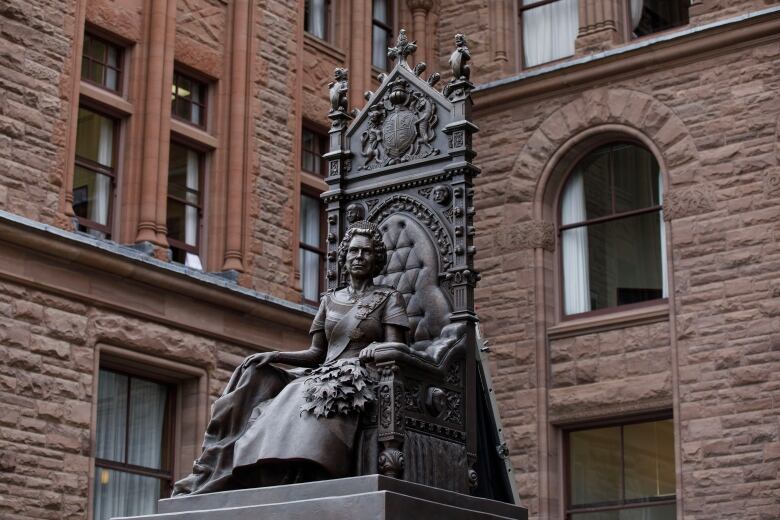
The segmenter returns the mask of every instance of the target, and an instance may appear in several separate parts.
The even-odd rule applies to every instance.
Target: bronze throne
[[[388,264],[374,283],[393,286],[404,296],[410,321],[409,348],[390,348],[376,353],[376,399],[362,416],[355,471],[359,475],[378,473],[462,493],[474,492],[480,476],[476,470],[478,446],[478,413],[480,393],[474,290],[478,277],[474,269],[473,179],[480,171],[473,164],[472,135],[478,129],[470,120],[472,85],[469,81],[468,48],[462,35],[456,36],[456,48],[450,59],[454,75],[441,91],[434,89],[440,74],[421,79],[426,64],[409,65],[407,59],[416,49],[402,30],[396,47],[389,49],[389,56],[397,62],[391,72],[380,76],[381,84],[376,93],[365,92],[367,103],[363,109],[347,113],[347,72],[337,68],[336,79],[331,85],[330,150],[325,156],[328,163],[328,191],[322,195],[327,207],[327,287],[334,290],[344,282],[337,263],[337,247],[349,223],[365,219],[381,227],[388,250]],[[482,439],[490,458],[495,455],[496,438]],[[498,457],[497,463],[506,478],[505,467]]]

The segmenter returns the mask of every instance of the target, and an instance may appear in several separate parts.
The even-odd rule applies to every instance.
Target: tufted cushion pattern
[[[406,303],[406,309],[410,322],[410,339],[412,343],[430,342],[439,336],[443,327],[448,324],[451,305],[438,284],[439,264],[437,250],[435,244],[423,227],[414,219],[403,214],[394,214],[379,224],[388,253],[387,265],[381,274],[375,278],[375,283],[392,286],[402,294]]]

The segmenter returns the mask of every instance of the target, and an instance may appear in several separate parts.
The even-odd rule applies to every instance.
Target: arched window
[[[571,315],[653,300],[667,297],[665,236],[661,210],[663,187],[658,162],[648,150],[631,143],[613,143],[594,150],[578,163],[567,180],[561,196],[559,221],[561,237],[564,315]]]

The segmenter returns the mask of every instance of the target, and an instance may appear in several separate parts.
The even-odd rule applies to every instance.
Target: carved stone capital
[[[670,220],[688,217],[714,211],[716,207],[716,197],[713,186],[708,185],[695,186],[671,190],[664,195],[663,211],[665,220]]]
[[[418,10],[422,10],[426,12],[426,13],[430,11],[433,6],[433,0],[407,0],[407,5],[409,9],[413,12]]]
[[[549,222],[533,220],[499,228],[494,235],[494,243],[499,252],[509,252],[519,250],[540,248],[552,252],[555,250],[555,225]]]

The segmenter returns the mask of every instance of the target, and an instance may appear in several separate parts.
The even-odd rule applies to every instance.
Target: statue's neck
[[[361,295],[370,289],[374,285],[372,278],[365,278],[357,279],[351,276],[348,291],[354,295]]]

